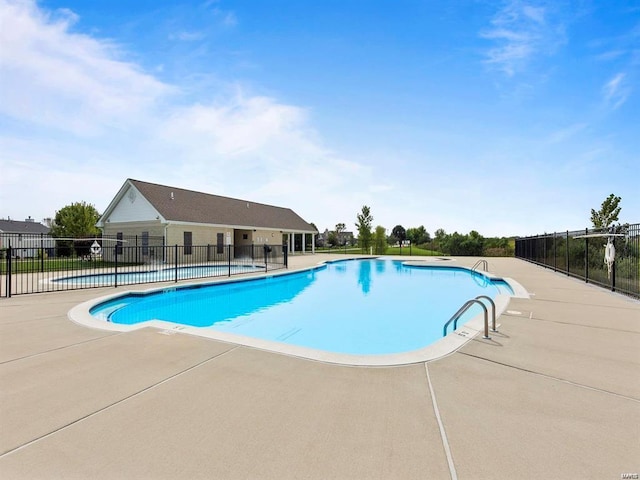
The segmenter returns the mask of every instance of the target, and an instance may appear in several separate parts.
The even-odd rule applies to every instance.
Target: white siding
[[[111,223],[149,221],[154,220],[158,217],[158,212],[135,188],[129,187],[109,216],[108,219]]]

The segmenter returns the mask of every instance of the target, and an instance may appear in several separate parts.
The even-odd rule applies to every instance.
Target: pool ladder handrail
[[[484,271],[488,272],[489,270],[489,268],[487,260],[483,259],[480,259],[475,263],[471,269],[473,271],[477,270],[479,268],[478,267],[482,266]]]
[[[443,326],[443,337],[445,337],[448,325],[453,321],[453,331],[457,330],[457,323],[459,319],[469,308],[475,304],[479,304],[483,308],[484,318],[484,332],[483,339],[490,339],[488,321],[488,310],[486,305],[480,299],[485,299],[489,301],[492,307],[492,327],[490,331],[497,332],[496,325],[496,309],[495,302],[489,297],[485,295],[480,295],[467,301],[460,308]]]

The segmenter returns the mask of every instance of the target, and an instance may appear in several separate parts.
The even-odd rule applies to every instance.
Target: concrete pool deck
[[[0,299],[0,479],[62,478],[379,479],[621,478],[625,474],[640,474],[640,302],[513,258],[489,258],[489,272],[518,280],[533,296],[512,299],[490,341],[477,337],[454,353],[434,361],[394,367],[356,367],[327,364],[182,334],[169,335],[151,328],[125,333],[94,330],[69,322],[66,312],[78,303],[116,291],[112,288],[28,295]],[[301,268],[332,257],[320,254],[291,257],[291,268]],[[478,258],[456,258],[459,265],[472,266]]]

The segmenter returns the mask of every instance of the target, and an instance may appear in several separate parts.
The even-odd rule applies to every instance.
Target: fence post
[[[12,284],[12,256],[13,254],[11,244],[10,242],[7,251],[7,273],[6,286],[7,292],[6,294],[7,298],[11,298]]]
[[[42,232],[40,235],[40,273],[44,272],[44,235]]]
[[[116,246],[114,248],[115,255],[114,256],[114,288],[117,288],[118,284],[118,276],[117,278],[118,272],[118,242],[116,242]]]
[[[179,245],[175,244],[174,249],[174,257],[175,283],[179,282],[178,281],[178,246]]]
[[[284,264],[285,268],[288,268],[288,244],[285,242],[283,245],[283,254]]]
[[[232,276],[231,275],[231,249],[232,245],[228,245],[227,247],[228,249],[227,253],[228,261],[228,277]]]
[[[584,249],[585,255],[585,282],[588,283],[589,275],[588,277],[589,272],[588,263],[589,262],[588,255],[588,247],[589,241],[588,237],[586,237],[587,234],[588,236],[588,230],[589,229],[585,228],[585,250]]]
[[[268,246],[266,243],[263,248],[264,248],[264,252],[265,270],[265,274],[268,270]]]
[[[569,277],[569,232],[567,229],[566,234],[566,246],[565,250],[566,268],[566,272]]]
[[[554,230],[553,237],[553,246],[554,266],[554,272],[557,272],[557,252],[556,237],[556,233]]]

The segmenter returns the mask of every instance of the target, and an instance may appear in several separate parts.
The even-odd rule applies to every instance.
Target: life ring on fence
[[[613,243],[609,237],[607,244],[605,248],[604,262],[607,266],[609,279],[610,278],[614,262],[615,262],[615,247]]]

